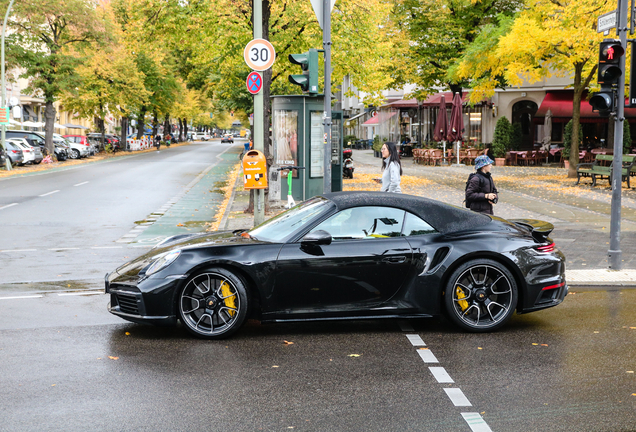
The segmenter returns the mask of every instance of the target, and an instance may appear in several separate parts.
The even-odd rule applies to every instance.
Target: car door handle
[[[405,262],[406,261],[406,257],[404,256],[396,256],[392,257],[387,257],[382,260],[384,262],[391,264],[400,264]]]

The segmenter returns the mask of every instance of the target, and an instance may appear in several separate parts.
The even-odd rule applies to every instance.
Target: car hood
[[[241,237],[240,232],[226,231],[218,232],[180,235],[174,236],[167,239],[163,242],[143,255],[118,267],[114,273],[123,276],[128,276],[132,278],[137,278],[140,272],[152,263],[162,254],[173,250],[180,249],[184,251],[201,248],[220,247],[225,246],[263,244],[264,242],[248,237]]]

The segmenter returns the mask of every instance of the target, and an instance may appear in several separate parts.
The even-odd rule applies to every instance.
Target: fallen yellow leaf
[[[114,360],[118,360],[119,358],[120,357],[108,356],[109,359]]]
[[[284,344],[287,345],[291,345],[295,343],[293,342],[289,342],[291,341],[284,340]]]
[[[539,344],[537,343],[532,343],[532,345],[536,346]]]
[[[347,356],[351,357],[359,357],[362,355],[358,354],[351,354]]]
[[[477,347],[478,350],[482,350],[484,348],[480,347]]]
[[[126,336],[130,335],[130,332],[125,332],[125,335],[128,335]]]
[[[275,365],[273,365],[272,368],[279,368],[279,366]]]

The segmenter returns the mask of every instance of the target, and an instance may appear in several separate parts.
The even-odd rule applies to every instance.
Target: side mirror
[[[312,232],[308,234],[301,239],[301,245],[327,245],[331,244],[332,240],[332,236],[327,232],[323,230],[317,230],[319,231]]]

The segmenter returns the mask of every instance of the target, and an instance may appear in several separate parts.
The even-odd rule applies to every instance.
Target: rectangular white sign
[[[598,17],[597,24],[597,32],[600,33],[604,32],[616,27],[617,15],[617,11],[616,10],[609,12]]]

